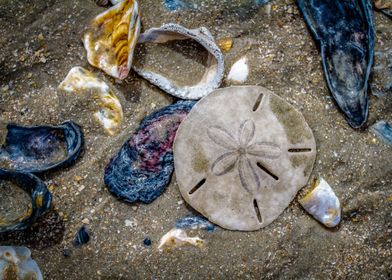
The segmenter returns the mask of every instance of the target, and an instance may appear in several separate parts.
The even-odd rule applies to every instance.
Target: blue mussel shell
[[[348,122],[352,127],[357,128],[361,127],[366,121],[368,116],[368,100],[367,96],[368,86],[368,80],[373,61],[374,49],[374,23],[372,13],[372,6],[370,0],[297,0],[297,3],[304,17],[306,23],[318,45],[321,51],[322,63],[325,76],[329,88],[339,107],[345,115]]]

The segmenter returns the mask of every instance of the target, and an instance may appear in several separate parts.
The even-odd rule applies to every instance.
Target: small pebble
[[[143,245],[149,246],[153,243],[152,242],[150,238],[148,237],[146,237],[143,242],[145,244]]]
[[[63,252],[63,256],[66,257],[70,257],[71,255],[71,251],[68,249],[64,249]]]
[[[83,225],[84,224],[89,224],[90,223],[89,219],[85,218],[82,220]]]

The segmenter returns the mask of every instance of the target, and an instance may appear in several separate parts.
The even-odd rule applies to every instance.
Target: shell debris
[[[169,250],[173,248],[178,247],[185,245],[191,245],[200,248],[204,246],[205,242],[204,240],[198,237],[189,237],[186,232],[185,230],[175,228],[173,229],[172,229],[162,237],[159,244],[158,249],[162,250],[164,249]]]
[[[227,80],[237,83],[243,83],[247,80],[249,73],[248,60],[246,56],[244,56],[234,63],[230,70],[229,74],[228,75]]]
[[[327,227],[331,228],[336,226],[340,223],[341,219],[341,209],[339,200],[330,186],[323,178],[319,178],[314,180],[312,184],[312,190],[303,198],[298,201],[306,211],[310,214],[318,221]]]

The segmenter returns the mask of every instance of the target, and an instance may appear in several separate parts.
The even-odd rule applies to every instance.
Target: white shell
[[[242,57],[242,58],[235,62],[231,68],[231,69],[228,75],[227,80],[232,81],[238,83],[243,83],[247,80],[249,72],[248,62],[247,57]]]
[[[140,31],[141,25],[139,15],[139,6],[137,0],[126,0],[122,1],[116,1],[116,5],[102,13],[93,19],[89,27],[83,37],[83,42],[86,50],[89,63],[93,66],[101,69],[114,78],[125,79],[128,75],[131,67],[134,50]]]
[[[60,90],[77,95],[84,95],[91,100],[91,103],[96,102],[97,104],[94,114],[95,119],[96,119],[109,135],[115,135],[120,129],[123,119],[123,112],[121,104],[117,97],[106,83],[98,78],[91,72],[81,67],[73,67],[59,86]],[[69,98],[75,98],[75,96],[69,96]]]
[[[341,220],[341,211],[340,204],[339,200],[330,186],[323,178],[319,178],[313,182],[313,189],[303,198],[299,200],[299,201],[303,208],[317,220],[329,228],[337,226]]]
[[[193,39],[203,46],[209,53],[207,64],[208,64],[206,71],[202,79],[196,85],[181,87],[176,85],[165,77],[157,73],[137,68],[133,65],[133,69],[142,77],[173,96],[184,99],[199,99],[207,95],[215,89],[219,87],[223,78],[224,70],[224,60],[223,55],[220,49],[216,44],[210,32],[206,28],[202,27],[195,29],[188,29],[180,25],[171,23],[172,24],[165,24],[159,28],[152,28],[140,35],[138,43],[152,42],[155,43],[165,43],[174,40],[178,40]]]
[[[42,274],[36,262],[31,259],[31,253],[29,249],[25,247],[0,246],[0,279],[31,279],[42,280],[43,278]]]
[[[181,229],[177,229],[176,228],[172,229],[162,237],[159,244],[158,249],[170,249],[176,247],[178,247],[184,245],[190,245],[198,247],[202,247],[204,244],[204,240],[203,240],[198,237],[189,237],[185,231]]]

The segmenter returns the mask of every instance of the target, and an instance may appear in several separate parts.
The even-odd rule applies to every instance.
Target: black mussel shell
[[[304,17],[306,23],[318,45],[321,51],[322,63],[325,76],[329,88],[339,107],[345,115],[348,122],[352,127],[357,128],[361,127],[367,120],[368,114],[368,99],[367,95],[368,87],[368,80],[373,60],[375,39],[374,36],[374,22],[372,12],[371,0],[297,0],[297,3]]]
[[[0,148],[0,168],[5,170],[29,173],[40,173],[60,168],[69,166],[75,163],[82,151],[84,143],[83,133],[78,125],[71,121],[67,121],[62,124],[57,126],[36,126],[28,127],[11,124],[7,125],[7,134],[5,142]]]
[[[9,171],[4,170],[0,169],[0,180],[4,181],[8,181],[13,183],[22,189],[26,192],[31,196],[31,211],[27,212],[25,217],[20,217],[20,220],[14,224],[10,224],[0,219],[0,232],[6,232],[16,230],[21,230],[26,228],[30,226],[37,218],[41,216],[50,208],[52,200],[52,196],[50,192],[47,188],[44,182],[37,177],[31,174]]]

